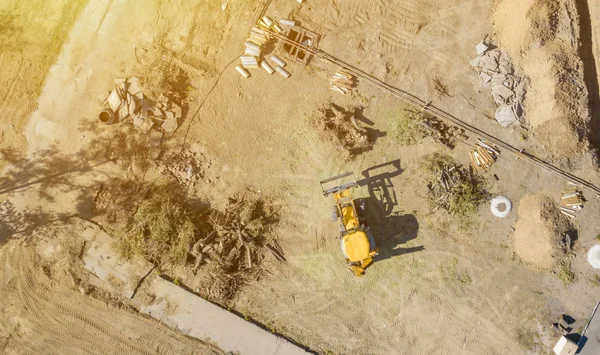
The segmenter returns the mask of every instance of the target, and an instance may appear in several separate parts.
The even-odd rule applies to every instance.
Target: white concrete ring
[[[506,217],[510,213],[512,208],[512,204],[510,200],[503,196],[497,196],[491,200],[491,211],[493,215],[497,217],[502,218]]]

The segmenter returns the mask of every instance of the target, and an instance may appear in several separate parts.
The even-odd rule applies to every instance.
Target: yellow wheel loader
[[[342,252],[348,264],[348,268],[358,277],[362,276],[367,268],[373,261],[373,257],[379,252],[372,234],[368,226],[364,213],[365,204],[364,200],[352,199],[352,190],[359,185],[354,181],[325,189],[326,184],[346,178],[354,174],[350,172],[327,179],[320,181],[324,196],[332,194],[335,202],[332,217],[334,221],[340,221],[340,239]]]

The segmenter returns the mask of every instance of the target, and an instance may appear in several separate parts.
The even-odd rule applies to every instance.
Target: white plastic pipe
[[[266,27],[269,27],[273,24],[273,20],[269,18],[269,17],[265,15],[265,16],[262,17],[262,21],[268,26]]]
[[[235,68],[244,78],[248,78],[250,77],[250,73],[247,70],[240,66],[236,66]]]
[[[245,44],[246,48],[248,48],[252,49],[256,51],[260,51],[260,47],[259,45],[249,41],[246,41]]]
[[[290,73],[286,71],[283,67],[279,66],[278,65],[275,69],[277,72],[287,79],[288,78],[290,77]]]
[[[296,25],[296,22],[294,20],[286,19],[280,19],[279,22],[281,25],[288,26],[292,27]]]
[[[262,61],[261,63],[261,67],[269,74],[272,74],[276,71],[272,68],[273,67],[266,62],[267,61]]]
[[[285,67],[286,65],[286,63],[281,59],[275,55],[272,55],[271,59],[279,66],[281,67]]]

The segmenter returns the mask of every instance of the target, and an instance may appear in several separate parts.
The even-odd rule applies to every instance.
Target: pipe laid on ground
[[[272,55],[271,58],[278,66],[282,67],[282,68],[286,66],[286,63],[281,59],[275,55]]]
[[[240,66],[236,66],[235,68],[244,78],[248,78],[250,77],[250,73],[247,70]]]
[[[273,74],[275,71],[266,61],[262,61],[261,63],[261,67],[269,74]]]
[[[290,77],[290,73],[286,71],[283,67],[279,66],[278,65],[275,69],[275,71],[276,71],[280,74],[287,79],[288,78]]]
[[[271,27],[273,23],[273,20],[269,17],[265,15],[265,16],[262,17],[262,21],[268,26],[266,27]]]
[[[296,25],[296,22],[294,20],[286,19],[280,19],[279,22],[282,25],[292,27]]]
[[[246,48],[249,48],[255,51],[260,51],[260,46],[257,44],[250,41],[246,41],[245,44]]]

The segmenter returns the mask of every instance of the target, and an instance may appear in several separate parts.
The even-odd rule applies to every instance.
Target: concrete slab
[[[517,121],[517,118],[511,107],[506,105],[502,105],[504,106],[501,106],[496,110],[495,117],[497,121],[501,126],[505,128]]]
[[[589,322],[586,326],[583,332],[582,337],[579,343],[580,350],[578,354],[581,355],[595,355],[600,354],[600,313],[597,312],[600,303],[598,303],[593,310],[592,315]]]
[[[477,44],[475,48],[476,51],[479,56],[483,55],[489,48],[489,46],[482,42],[481,42]]]
[[[112,247],[113,240],[105,231],[99,231],[89,243],[89,247],[86,252],[83,258],[83,263],[85,268],[99,278],[105,285],[113,290],[122,294],[127,298],[131,299],[140,280],[152,270],[152,265],[141,260],[127,262],[120,259],[117,253]]]
[[[187,335],[198,339],[211,341],[226,352],[236,353],[247,355],[292,355],[309,354],[305,350],[213,304],[158,276],[151,285],[150,291],[156,296],[152,303],[141,307],[140,312],[147,314]]]

